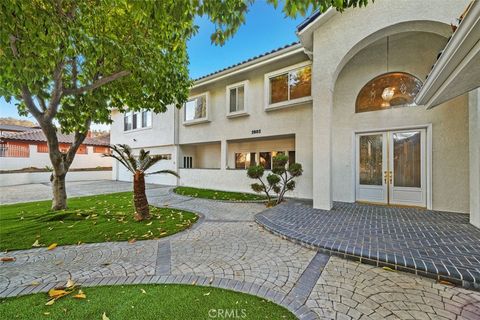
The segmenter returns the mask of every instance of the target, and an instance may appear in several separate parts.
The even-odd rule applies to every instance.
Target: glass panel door
[[[394,175],[393,180],[394,186],[403,187],[412,187],[421,188],[421,134],[418,130],[417,132],[401,132],[393,133],[393,171]]]
[[[426,149],[426,131],[422,129],[389,131],[376,133],[360,134],[356,136],[356,201],[426,207],[426,163],[425,159]]]
[[[383,134],[377,135],[370,135],[360,136],[360,157],[359,161],[360,171],[360,185],[382,185],[383,154],[382,150],[383,144]]]
[[[423,129],[416,130],[412,130],[394,131],[390,133],[389,142],[391,146],[389,156],[389,204],[395,204],[408,205],[426,207],[426,170],[425,166],[426,140],[426,131]]]
[[[356,186],[357,200],[361,201],[383,203],[387,203],[388,199],[386,181],[384,177],[388,163],[387,158],[387,154],[386,133],[378,133],[374,134],[363,134],[357,136],[357,181]]]

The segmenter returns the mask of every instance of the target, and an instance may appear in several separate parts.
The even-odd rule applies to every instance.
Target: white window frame
[[[248,95],[249,87],[248,89],[249,81],[247,80],[239,82],[227,86],[226,89],[226,112],[227,118],[233,118],[238,117],[245,116],[249,115],[248,111],[249,103]],[[230,90],[233,89],[241,87],[243,86],[244,90],[244,109],[242,110],[237,111],[233,112],[230,111]],[[237,95],[237,99],[238,101],[238,97]]]
[[[186,104],[184,104],[183,109],[183,113],[182,117],[183,121],[183,125],[185,126],[203,123],[210,122],[210,117],[209,119],[210,113],[210,95],[209,91],[207,91],[196,95],[190,96],[187,101],[188,101],[192,100],[201,96],[205,96],[206,110],[206,116],[203,118],[196,119],[190,120],[186,120]]]
[[[293,65],[268,73],[264,74],[264,107],[265,111],[275,110],[300,104],[312,101],[312,96],[310,96],[289,100],[279,102],[271,104],[270,101],[270,79],[277,76],[299,69],[309,66],[312,67],[312,63],[310,61],[306,61]],[[313,69],[312,72],[313,75]]]
[[[124,126],[124,122],[125,114],[127,114],[128,112],[130,119],[131,117],[132,125],[130,130],[123,130],[124,133],[136,132],[139,131],[151,129],[153,125],[153,117],[154,113],[150,110],[147,110],[141,109],[139,111],[127,110],[127,111],[123,113],[123,129],[125,128]],[[142,113],[143,111],[150,112],[151,114],[151,122],[149,126],[143,127],[141,126],[142,124]],[[137,125],[139,122],[140,126],[140,127],[133,129],[133,114],[137,112]]]

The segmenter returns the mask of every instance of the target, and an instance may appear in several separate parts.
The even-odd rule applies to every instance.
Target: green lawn
[[[175,193],[182,195],[193,197],[201,198],[218,200],[241,201],[247,201],[266,200],[265,196],[259,195],[246,193],[234,192],[218,191],[220,190],[203,189],[188,187],[176,187],[174,190]]]
[[[51,201],[33,202],[0,206],[0,250],[26,249],[31,247],[37,241],[42,246],[48,246],[54,243],[61,245],[113,241],[140,240],[160,238],[176,233],[191,226],[199,217],[194,213],[166,208],[150,207],[152,216],[150,221],[137,222],[133,219],[134,211],[131,192],[73,198],[68,200],[69,209],[55,212],[50,210]]]
[[[48,295],[44,293],[0,300],[0,319],[102,319],[103,314],[111,320],[130,319],[236,319],[295,319],[294,315],[284,308],[273,303],[254,296],[216,288],[184,285],[130,285],[126,286],[113,286],[86,288],[82,289],[87,299],[75,299],[70,295],[61,298],[49,307],[44,304],[49,300]],[[233,311],[238,317],[219,317],[220,310],[226,310],[231,316]]]

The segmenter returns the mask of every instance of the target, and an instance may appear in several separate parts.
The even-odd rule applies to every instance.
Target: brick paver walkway
[[[469,290],[439,284],[432,280],[401,272],[391,272],[326,255],[277,237],[254,223],[254,216],[265,208],[260,204],[234,204],[182,197],[172,194],[167,187],[157,187],[148,191],[150,202],[159,206],[164,205],[199,212],[203,217],[191,230],[160,240],[139,241],[134,243],[106,243],[59,247],[51,251],[41,248],[7,253],[16,257],[17,261],[0,264],[0,296],[13,296],[46,291],[57,285],[62,284],[70,277],[85,286],[139,283],[180,283],[213,286],[249,293],[268,299],[285,306],[301,319],[377,319],[381,317],[392,319],[480,319],[480,294]]]
[[[331,211],[313,209],[311,205],[305,202],[291,200],[287,203],[258,214],[255,220],[271,231],[311,247],[324,249],[344,257],[382,266],[387,265],[393,268],[439,279],[445,279],[469,287],[480,289],[480,230],[470,224],[466,214],[434,211],[409,208],[400,208],[344,203],[336,203]]]

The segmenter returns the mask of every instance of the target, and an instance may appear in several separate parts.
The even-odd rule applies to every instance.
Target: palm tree
[[[133,174],[134,203],[135,211],[135,220],[140,221],[150,219],[151,217],[149,210],[149,206],[145,191],[145,176],[147,175],[163,173],[171,174],[178,177],[178,175],[175,171],[169,170],[161,170],[153,172],[147,174],[146,171],[165,157],[161,155],[150,155],[150,151],[146,151],[142,148],[139,153],[138,158],[132,154],[132,149],[127,144],[119,144],[110,146],[112,153],[102,155],[105,157],[111,157],[117,160]]]

